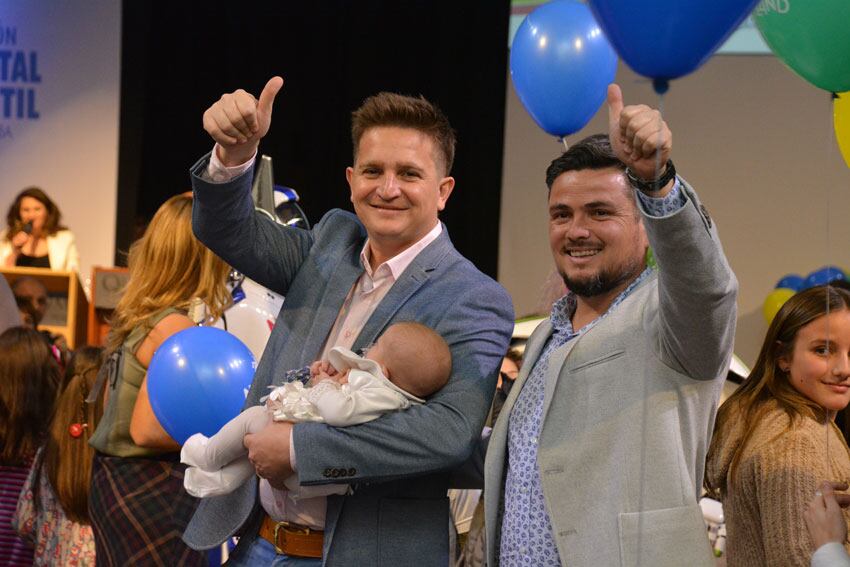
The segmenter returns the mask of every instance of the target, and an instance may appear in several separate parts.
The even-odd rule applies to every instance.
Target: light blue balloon
[[[759,0],[589,0],[590,7],[620,57],[637,73],[655,79],[656,92],[665,92],[667,81],[689,74],[701,66],[741,23],[753,9]]]
[[[192,327],[176,333],[163,342],[153,355],[147,374],[149,399],[155,415],[169,435],[182,445],[189,436],[200,432],[207,436],[213,435],[227,422],[240,413],[253,378],[255,362],[251,351],[235,336],[220,329],[209,327]]]
[[[585,4],[572,0],[556,0],[539,7],[529,14],[520,26],[513,40],[510,56],[511,76],[519,98],[533,119],[545,132],[560,137],[580,131],[594,115],[606,99],[607,86],[614,81],[617,63],[616,54]]]

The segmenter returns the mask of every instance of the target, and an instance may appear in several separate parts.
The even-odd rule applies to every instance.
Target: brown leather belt
[[[302,525],[289,522],[276,522],[265,514],[258,535],[274,545],[277,553],[295,557],[322,558],[323,538],[323,531],[313,529]]]

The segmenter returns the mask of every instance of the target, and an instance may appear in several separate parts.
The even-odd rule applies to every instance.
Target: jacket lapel
[[[357,280],[364,273],[364,268],[360,261],[360,254],[363,244],[362,240],[353,244],[346,250],[335,268],[322,297],[315,311],[315,317],[304,345],[304,353],[320,353],[323,346],[339,314],[347,295]]]
[[[485,476],[484,491],[486,525],[488,536],[488,553],[499,539],[498,534],[499,518],[496,511],[500,509],[500,502],[503,497],[503,485],[506,472],[506,461],[508,438],[509,418],[516,401],[534,365],[553,330],[550,319],[546,318],[537,326],[528,340],[523,355],[524,362],[508,396],[505,401],[499,417],[493,427],[486,454],[484,476]]]
[[[571,351],[582,337],[575,337],[553,351],[550,355],[547,372],[545,378],[545,389],[542,416],[544,422],[553,398],[554,392],[560,376],[562,367]]]
[[[492,452],[495,458],[495,462],[502,462],[507,445],[507,436],[509,417],[513,407],[545,344],[552,333],[552,327],[550,319],[546,318],[535,328],[526,345],[523,355],[523,364],[500,413],[500,417],[494,425],[489,447],[488,454]]]
[[[548,316],[537,326],[529,338],[523,353],[523,364],[519,374],[503,407],[503,411],[512,407],[531,371],[553,331],[551,320]]]
[[[352,348],[356,352],[360,349],[374,342],[379,334],[389,323],[398,310],[428,279],[431,272],[435,270],[440,262],[453,248],[444,225],[443,230],[439,237],[421,252],[414,259],[385,296],[370,317],[358,336]],[[323,564],[327,561],[328,553],[335,529],[344,501],[343,496],[329,496],[325,521],[326,530],[324,543]],[[348,291],[364,269],[359,260],[360,248],[356,248],[356,270],[350,266],[338,267],[336,276],[350,279],[350,283],[345,288],[338,302],[330,305],[341,305]],[[321,325],[324,329],[321,340],[315,350],[319,351],[338,314],[338,309],[330,319]],[[333,300],[338,298],[328,295],[327,300]],[[316,330],[320,325],[313,325]],[[322,333],[320,328],[316,333]],[[311,336],[310,341],[316,340]]]
[[[388,325],[402,305],[422,287],[444,258],[453,248],[444,225],[443,230],[436,240],[430,244],[418,254],[394,283],[389,291],[371,315],[355,341],[352,350],[356,351],[373,343]]]

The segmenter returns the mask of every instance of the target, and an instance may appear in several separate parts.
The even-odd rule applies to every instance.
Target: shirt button
[[[525,546],[521,546],[520,549],[520,553],[524,555],[527,555],[528,551],[528,548]]]
[[[350,338],[351,334],[351,332],[350,330],[346,330],[344,334],[344,335],[346,338]]]

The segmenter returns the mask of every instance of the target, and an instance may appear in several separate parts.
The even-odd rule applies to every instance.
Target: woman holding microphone
[[[7,227],[0,238],[0,267],[38,267],[61,271],[79,271],[79,257],[73,233],[61,224],[61,213],[56,205],[42,189],[35,187],[29,187],[18,194],[9,209],[7,216]]]

